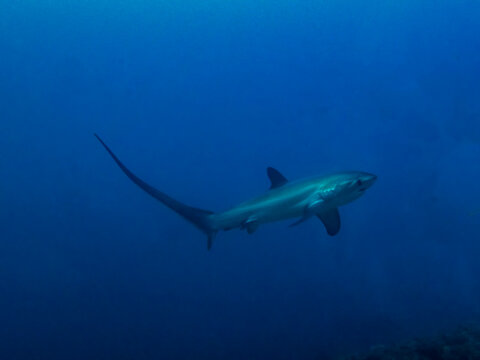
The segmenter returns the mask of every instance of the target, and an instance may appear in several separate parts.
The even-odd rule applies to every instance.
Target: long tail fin
[[[150,195],[158,200],[194,225],[208,236],[207,247],[210,251],[213,241],[217,231],[211,226],[209,219],[209,215],[213,214],[213,212],[188,206],[176,200],[148,184],[131,172],[116,156],[97,134],[94,134],[123,172],[137,185]]]

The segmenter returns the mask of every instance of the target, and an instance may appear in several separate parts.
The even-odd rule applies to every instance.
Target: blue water
[[[383,344],[436,333],[467,321],[480,320],[480,39],[480,2],[474,0],[372,1],[236,1],[131,1],[10,1],[2,0],[0,10],[0,359],[327,359]],[[343,227],[337,237],[328,237],[320,221],[311,220],[293,229],[283,222],[263,226],[251,236],[238,230],[219,234],[210,252],[204,235],[136,187],[124,176],[93,136],[96,131],[134,172],[163,191],[193,206],[220,211],[267,190],[266,168],[273,165],[291,179],[349,169],[376,173],[379,181],[359,200],[340,209]]]

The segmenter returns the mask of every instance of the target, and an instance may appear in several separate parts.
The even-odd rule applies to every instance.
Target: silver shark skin
[[[352,171],[290,182],[282,186],[270,190],[255,198],[240,204],[229,210],[209,216],[212,227],[216,230],[229,230],[235,228],[245,228],[248,223],[257,225],[298,217],[305,218],[330,211],[355,200],[362,196],[367,189],[373,185],[377,177],[370,173]]]
[[[208,236],[207,249],[211,248],[217,232],[221,230],[244,229],[250,234],[256,231],[259,225],[291,218],[300,218],[290,226],[297,225],[314,216],[318,217],[325,227],[329,235],[333,236],[337,234],[340,229],[340,216],[337,208],[355,200],[362,196],[366,190],[372,186],[377,179],[376,175],[355,171],[338,173],[330,175],[289,182],[281,173],[271,167],[267,168],[267,174],[271,182],[271,187],[267,192],[259,196],[220,213],[214,213],[210,211],[191,207],[178,201],[143,181],[130,171],[116,156],[102,140],[99,136],[94,134],[120,168],[136,185],[190,222]]]

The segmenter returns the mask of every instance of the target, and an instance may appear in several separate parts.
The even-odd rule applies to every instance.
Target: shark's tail
[[[208,238],[207,247],[210,250],[215,236],[217,232],[213,227],[210,217],[213,213],[213,212],[188,206],[176,200],[153,187],[142,180],[130,171],[116,156],[97,134],[94,134],[120,168],[132,181],[146,192],[158,200],[171,209],[190,222],[207,235]]]

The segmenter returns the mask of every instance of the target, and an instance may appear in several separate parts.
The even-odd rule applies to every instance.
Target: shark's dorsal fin
[[[340,221],[340,217],[339,213],[338,208],[336,208],[317,214],[317,217],[321,220],[325,227],[329,235],[332,236],[336,235],[339,231],[341,222]]]
[[[280,187],[287,183],[288,181],[280,172],[272,167],[268,167],[267,170],[267,174],[271,182],[270,190],[271,189],[272,189]]]

